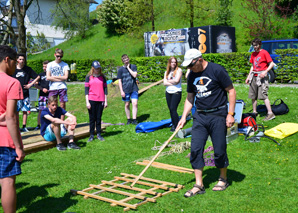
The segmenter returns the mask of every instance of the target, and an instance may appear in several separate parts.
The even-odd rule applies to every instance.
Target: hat
[[[97,61],[93,61],[92,63],[92,67],[94,67],[96,69],[101,68],[100,63]]]
[[[192,61],[194,59],[198,58],[202,56],[202,54],[199,50],[195,49],[189,49],[185,54],[183,63],[180,65],[187,67]]]

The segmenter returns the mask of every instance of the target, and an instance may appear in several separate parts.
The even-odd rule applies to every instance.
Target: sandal
[[[222,179],[224,178],[219,177],[218,181],[224,182],[224,185],[222,185],[216,184],[213,188],[212,190],[215,191],[224,191],[229,185],[228,180]],[[218,190],[215,190],[213,189],[217,187],[222,189]]]
[[[204,194],[206,192],[204,186],[200,186],[196,184],[195,183],[193,188],[197,188],[199,189],[198,191],[194,193],[190,190],[187,191],[184,195],[184,197],[188,198],[194,196],[198,194]],[[186,194],[189,193],[189,195]]]

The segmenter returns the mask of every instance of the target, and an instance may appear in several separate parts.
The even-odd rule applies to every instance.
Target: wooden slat
[[[187,173],[191,174],[194,172],[185,171],[187,170],[182,170],[174,168],[164,166],[158,165],[153,163],[153,164],[150,165],[153,167],[158,168],[166,170],[174,171],[176,172]],[[146,166],[149,164],[147,163],[142,162],[138,162],[135,164],[140,165]]]
[[[149,197],[142,196],[135,194],[123,191],[118,190],[105,187],[91,184],[88,186],[103,190],[114,193],[123,195],[132,197],[142,200],[147,200],[151,202],[156,202],[156,200],[152,198],[147,198]]]
[[[142,94],[143,93],[152,87],[160,84],[163,82],[163,78],[162,80],[156,82],[149,85],[150,86],[145,87],[137,92],[139,93],[137,94]]]
[[[174,168],[176,169],[188,171],[193,173],[195,171],[192,169],[183,167],[167,164],[166,164],[158,162],[154,162],[151,164],[156,165],[158,165],[166,167]],[[151,161],[147,160],[143,160],[144,163],[148,163]]]

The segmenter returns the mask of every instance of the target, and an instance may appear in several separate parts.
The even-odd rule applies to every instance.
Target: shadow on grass
[[[117,135],[122,133],[123,131],[118,130],[116,131],[104,131],[104,134],[102,134],[103,137],[107,137]]]
[[[144,114],[140,116],[139,115],[137,119],[139,123],[146,121],[150,116],[150,114]]]
[[[71,194],[69,193],[65,193],[63,197],[58,198],[50,197],[48,197],[52,195],[49,195],[46,189],[54,187],[59,185],[60,184],[56,184],[52,183],[54,184],[48,184],[41,186],[31,186],[27,188],[25,188],[17,194],[17,198],[18,200],[17,205],[17,209],[21,208],[26,207],[26,210],[17,212],[44,212],[46,209],[46,212],[63,212],[68,208],[73,205],[77,203],[77,201],[75,200],[71,200]],[[23,187],[27,185],[29,185],[29,183],[17,183],[16,186],[18,188]],[[35,202],[36,198],[41,198],[36,201]]]
[[[209,169],[205,169],[203,173],[203,179],[205,188],[210,188],[210,184],[212,188],[216,183],[217,183],[219,175],[219,169],[215,168],[207,168]],[[228,181],[231,186],[233,183],[234,182],[240,182],[244,180],[245,176],[245,175],[237,171],[228,169]],[[192,183],[195,184],[195,178],[193,178],[193,179],[187,182],[186,184]]]

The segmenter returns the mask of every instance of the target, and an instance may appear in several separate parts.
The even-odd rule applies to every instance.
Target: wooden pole
[[[159,151],[148,164],[145,168],[139,175],[131,185],[132,188],[135,184],[142,176],[151,165],[156,159],[168,144],[172,139],[178,132],[181,128],[177,128],[175,131],[170,137],[163,145],[160,149]]]

